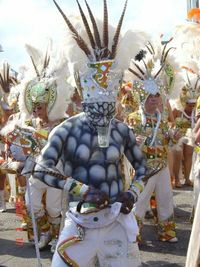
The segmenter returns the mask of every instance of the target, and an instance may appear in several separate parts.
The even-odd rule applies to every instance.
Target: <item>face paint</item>
[[[115,102],[103,102],[101,103],[83,103],[83,109],[90,124],[97,132],[98,134],[98,142],[100,147],[108,147],[109,145],[110,129],[111,121],[113,118],[115,114]]]

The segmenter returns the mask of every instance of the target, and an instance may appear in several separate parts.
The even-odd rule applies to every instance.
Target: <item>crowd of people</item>
[[[22,69],[18,77],[12,76],[8,62],[2,65],[0,77],[1,100],[0,105],[0,128],[1,146],[0,169],[0,212],[6,212],[6,201],[21,204],[22,229],[27,231],[27,240],[35,245],[36,250],[41,250],[51,245],[52,258],[52,267],[78,266],[82,267],[99,266],[104,267],[141,266],[139,245],[143,237],[141,231],[146,213],[152,213],[159,242],[179,242],[176,233],[176,218],[174,214],[173,189],[185,186],[193,187],[194,195],[193,211],[191,215],[192,230],[187,254],[186,267],[200,267],[200,241],[195,238],[199,232],[200,152],[200,70],[198,44],[198,24],[186,24],[179,28],[173,38],[163,41],[161,37],[156,38],[145,32],[129,30],[122,36],[121,29],[127,5],[126,1],[116,27],[109,25],[107,4],[105,0],[103,21],[96,19],[87,3],[88,17],[78,2],[80,17],[67,17],[55,0],[55,5],[66,23],[66,39],[61,52],[53,48],[50,42],[44,52],[29,44],[26,48],[31,64]]]

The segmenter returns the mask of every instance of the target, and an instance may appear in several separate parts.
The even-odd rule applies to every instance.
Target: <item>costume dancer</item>
[[[96,23],[91,10],[86,1],[87,8],[94,28],[93,34],[87,20],[78,2],[79,8],[86,30],[91,42],[85,42],[55,1],[54,1],[65,20],[77,43],[70,46],[73,50],[77,44],[82,50],[78,52],[77,45],[75,51],[67,50],[69,55],[77,57],[80,71],[75,71],[77,84],[82,96],[83,112],[70,118],[54,129],[50,134],[47,146],[42,151],[42,155],[35,169],[34,177],[54,187],[67,189],[70,194],[76,195],[80,201],[76,207],[69,210],[66,219],[65,226],[60,235],[56,251],[53,258],[52,266],[83,266],[95,266],[96,257],[98,259],[100,266],[140,266],[139,252],[136,240],[138,229],[132,210],[133,205],[143,187],[142,180],[146,173],[145,162],[136,141],[132,130],[125,124],[115,119],[115,104],[119,88],[122,81],[122,72],[114,59],[118,57],[118,43],[120,36],[120,31],[126,7],[126,3],[113,39],[108,40],[114,30],[108,25],[107,4],[104,0],[104,22],[103,41],[101,40],[98,28],[100,22]],[[135,177],[126,192],[124,188],[124,173],[123,158],[124,154],[135,169]],[[63,166],[64,179],[58,174],[56,179],[57,167],[58,162]],[[78,29],[85,33],[80,21],[77,22]],[[49,167],[49,172],[45,170]]]
[[[0,128],[2,129],[6,124],[10,116],[14,111],[13,112],[13,108],[8,102],[8,97],[12,86],[13,86],[17,85],[18,81],[15,77],[11,75],[10,71],[10,67],[8,63],[6,61],[3,65],[2,72],[1,70],[0,77],[1,98],[0,101],[0,117],[1,115],[0,124]],[[0,173],[0,212],[2,212],[6,211],[5,192],[5,187],[6,173],[10,172],[7,163],[6,165],[7,159],[6,146],[4,140],[1,140],[0,143],[1,162]]]
[[[16,157],[21,155],[23,150],[25,158],[30,153],[36,161],[38,155],[46,143],[49,132],[66,117],[66,111],[68,103],[73,92],[73,88],[66,82],[69,74],[67,67],[66,62],[59,61],[54,57],[50,55],[49,46],[45,55],[37,49],[29,45],[25,45],[31,58],[34,68],[34,72],[30,71],[25,77],[21,84],[19,100],[20,113],[24,115],[22,120],[13,122],[14,130],[7,135],[10,142],[10,149]],[[29,179],[31,200],[32,200],[34,214],[36,219],[39,241],[38,245],[40,250],[45,247],[52,241],[52,250],[54,250],[56,241],[58,237],[61,217],[61,198],[62,190],[52,188],[37,180]],[[29,240],[33,242],[33,230],[31,214],[30,199],[27,193],[26,198],[26,204],[28,212],[26,217],[28,236]],[[24,178],[22,174],[20,178]]]
[[[188,13],[187,20],[185,23],[178,26],[177,27],[174,34],[174,38],[173,42],[176,47],[175,55],[180,64],[183,69],[183,75],[185,81],[183,85],[180,85],[183,90],[180,96],[179,105],[173,105],[176,107],[175,114],[177,125],[185,135],[186,130],[193,128],[195,122],[194,117],[195,110],[194,108],[199,92],[199,50],[198,48],[200,44],[199,39],[200,34],[199,23],[199,1],[192,1],[188,0],[187,3]],[[174,166],[175,174],[177,178],[177,185],[180,186],[178,179],[180,161],[183,159],[184,168],[185,184],[190,186],[192,183],[190,178],[190,174],[192,161],[193,148],[186,143],[187,139],[183,136],[180,147],[181,151],[175,152],[175,162]]]
[[[197,101],[196,110],[196,116],[197,120],[194,128],[192,133],[191,140],[194,146],[194,150],[193,165],[192,171],[194,178],[194,205],[195,209],[192,229],[189,242],[186,261],[186,267],[199,267],[200,265],[200,241],[199,237],[200,231],[199,223],[200,215],[200,199],[199,195],[200,189],[200,96]]]
[[[149,42],[146,46],[146,49],[142,50],[132,62],[132,64],[129,69],[136,79],[133,82],[133,89],[140,108],[135,112],[128,115],[128,124],[133,127],[136,135],[136,140],[140,145],[144,154],[146,157],[148,166],[157,164],[160,165],[160,171],[148,181],[143,191],[140,195],[134,209],[140,226],[141,226],[146,212],[148,208],[149,202],[153,192],[155,192],[155,194],[157,205],[157,220],[158,240],[163,241],[176,242],[177,240],[175,229],[175,224],[173,214],[173,196],[168,165],[168,147],[170,140],[174,142],[180,137],[178,133],[174,132],[170,127],[168,121],[168,117],[165,113],[166,109],[161,108],[161,104],[166,107],[166,102],[173,87],[175,77],[172,63],[169,64],[169,55],[171,48],[167,48],[168,42],[163,46],[159,45],[158,47]]]

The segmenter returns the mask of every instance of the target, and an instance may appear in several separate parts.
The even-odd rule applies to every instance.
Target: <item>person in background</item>
[[[193,223],[189,242],[188,247],[186,261],[186,267],[199,267],[200,263],[200,241],[198,237],[200,232],[199,222],[200,218],[200,199],[199,195],[200,189],[200,139],[200,96],[197,100],[196,107],[196,112],[195,116],[196,118],[196,122],[193,130],[190,136],[191,140],[191,143],[193,143],[194,149],[193,166],[192,170],[194,178],[194,206]]]
[[[174,142],[176,143],[180,137],[179,133],[173,130],[171,122],[169,122],[169,112],[166,113],[167,102],[169,97],[169,84],[162,82],[168,78],[166,67],[173,68],[167,65],[168,59],[166,53],[166,46],[168,43],[164,46],[161,55],[153,54],[153,47],[149,41],[148,51],[139,53],[135,61],[131,61],[132,65],[128,70],[134,75],[133,86],[133,93],[138,103],[139,108],[134,112],[129,114],[127,120],[129,127],[133,127],[137,142],[140,146],[147,161],[147,166],[157,169],[157,173],[149,179],[143,191],[140,195],[134,207],[134,211],[138,221],[141,230],[145,214],[148,209],[150,200],[155,193],[156,207],[153,208],[156,210],[155,221],[157,227],[158,237],[160,241],[173,243],[178,241],[176,236],[173,206],[173,195],[170,174],[168,164],[168,147]],[[141,242],[141,232],[138,237]],[[154,51],[156,51],[155,46]]]
[[[6,124],[9,118],[13,112],[14,112],[13,107],[8,104],[7,98],[10,92],[11,87],[17,85],[18,82],[16,78],[11,75],[10,71],[10,67],[8,63],[4,61],[2,69],[0,73],[0,86],[2,97],[2,99],[0,99],[0,129],[2,129]],[[7,157],[6,152],[6,147],[5,142],[6,141],[1,138],[0,145],[1,160],[0,175],[0,212],[2,212],[6,211],[5,190],[6,172],[6,168],[8,172],[8,168],[6,166]]]

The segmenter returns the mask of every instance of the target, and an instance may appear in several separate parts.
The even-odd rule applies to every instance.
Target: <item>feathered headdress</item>
[[[46,103],[47,105],[48,117],[50,121],[60,119],[66,117],[66,112],[67,106],[69,102],[74,89],[66,81],[69,75],[69,73],[66,62],[59,61],[53,56],[48,45],[45,55],[38,49],[30,45],[26,45],[27,52],[30,56],[34,72],[30,71],[26,74],[25,78],[21,81],[21,90],[19,100],[19,107],[21,112],[26,114],[27,117],[31,115],[33,109],[33,105],[37,103]],[[58,55],[62,60],[63,56]]]
[[[0,73],[0,79],[1,97],[1,105],[3,109],[9,109],[13,108],[8,104],[8,99],[7,99],[9,95],[10,91],[12,87],[17,85],[18,83],[18,82],[17,78],[12,75],[11,75],[10,71],[10,67],[8,63],[6,62],[4,62],[3,65],[3,67]]]
[[[185,79],[185,83],[182,89],[180,96],[180,100],[183,107],[187,104],[185,103],[196,103],[197,99],[200,94],[200,77],[198,73],[197,73],[192,69],[186,66],[182,66],[183,70],[185,70],[185,73],[183,74]]]
[[[181,90],[178,101],[174,104],[177,109],[184,109],[186,102],[196,102],[199,92],[199,86],[200,64],[200,54],[199,50],[200,42],[200,28],[198,23],[187,22],[187,23],[181,25],[177,27],[174,36],[174,41],[173,39],[174,44],[177,48],[175,52],[175,55],[179,63],[182,70],[180,73],[182,77],[182,80],[179,86]],[[193,8],[192,5],[189,10]]]
[[[68,18],[61,9],[55,0],[54,1],[55,4],[65,21],[68,27],[68,29],[71,33],[72,39],[68,36],[66,45],[67,55],[71,64],[75,70],[75,77],[77,85],[84,102],[92,103],[93,102],[115,102],[117,95],[119,86],[122,81],[122,71],[116,71],[116,61],[118,50],[118,45],[121,38],[120,33],[127,5],[127,0],[126,1],[116,29],[108,24],[108,18],[107,1],[104,0],[104,9],[103,22],[95,18],[91,9],[86,0],[85,2],[89,17],[89,21],[78,1],[77,2],[81,19],[77,18]],[[77,44],[78,46],[81,49],[77,49]]]
[[[138,98],[138,102],[143,106],[149,94],[155,95],[158,93],[163,95],[163,94],[167,97],[171,92],[174,86],[175,78],[175,67],[174,69],[175,63],[174,58],[171,57],[171,60],[168,59],[170,53],[175,47],[169,47],[168,49],[168,44],[173,40],[171,39],[163,43],[160,42],[155,45],[149,41],[141,51],[136,55],[134,59],[132,59],[130,67],[128,69],[134,76],[133,89],[136,93],[136,98]]]
[[[92,62],[100,61],[109,59],[111,60],[115,59],[120,35],[120,32],[128,0],[125,1],[125,4],[116,29],[114,36],[112,40],[110,40],[112,45],[109,48],[109,32],[108,17],[107,2],[108,1],[104,0],[104,8],[103,31],[103,38],[101,38],[97,22],[86,0],[85,1],[86,5],[92,25],[93,31],[91,29],[90,25],[84,12],[81,6],[77,0],[77,2],[80,13],[87,35],[89,39],[90,45],[88,45],[88,42],[83,39],[71,22],[64,13],[55,0],[53,0],[56,6],[63,17],[68,27],[71,32],[73,37],[80,49],[84,52],[88,59]]]

